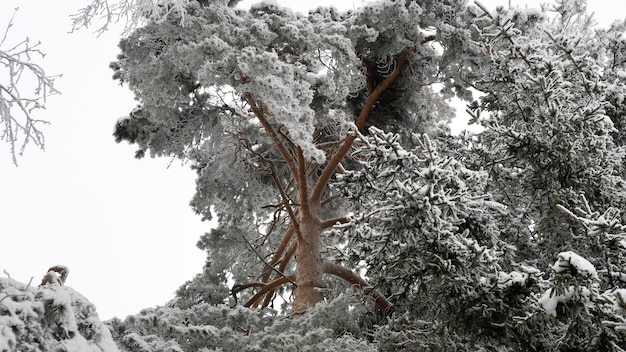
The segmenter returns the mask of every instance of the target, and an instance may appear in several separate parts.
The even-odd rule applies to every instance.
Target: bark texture
[[[319,289],[323,287],[322,277],[324,272],[323,262],[320,250],[320,238],[322,229],[320,220],[317,214],[308,213],[299,217],[299,221],[300,231],[302,236],[298,240],[298,245],[296,251],[296,288],[294,294],[294,311],[296,315],[302,314],[317,303],[325,299]]]

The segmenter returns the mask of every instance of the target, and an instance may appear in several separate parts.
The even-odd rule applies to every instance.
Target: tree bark
[[[317,303],[322,301],[324,297],[319,289],[323,287],[322,278],[324,270],[320,250],[320,238],[322,229],[318,211],[319,207],[313,207],[314,212],[301,213],[299,217],[299,224],[302,236],[298,240],[298,245],[296,251],[296,288],[294,292],[294,312],[297,316],[302,314]]]

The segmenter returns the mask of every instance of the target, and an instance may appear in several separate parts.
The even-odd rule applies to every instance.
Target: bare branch
[[[282,277],[267,284],[248,301],[244,306],[249,308],[255,304],[262,297],[269,292],[286,283],[290,282],[295,284],[295,275],[292,275],[288,277]]]
[[[280,193],[285,208],[288,214],[291,221],[292,227],[293,227],[298,239],[302,239],[303,237],[299,225],[297,218],[289,202],[289,198],[288,198],[284,189],[281,183],[276,174],[275,168],[273,163],[269,160],[264,160],[270,165],[271,171],[271,175],[276,187]]]
[[[269,262],[269,266],[264,267],[262,274],[261,281],[266,283],[269,279],[272,271],[272,266],[279,262],[284,253],[287,246],[291,241],[293,237],[294,232],[294,226],[290,226],[283,236],[283,237],[273,256],[272,257]]]
[[[59,76],[48,76],[40,66],[32,62],[33,54],[42,58],[46,55],[38,48],[41,43],[31,44],[28,38],[11,47],[5,48],[9,31],[13,24],[15,12],[4,32],[0,46],[0,76],[8,81],[0,83],[0,117],[3,127],[0,139],[9,144],[13,163],[17,166],[17,156],[22,155],[27,145],[31,142],[43,149],[45,140],[43,133],[38,127],[49,122],[36,119],[32,113],[36,110],[46,109],[44,105],[48,97],[53,94],[59,93],[54,87],[54,79]],[[33,88],[34,93],[30,95],[22,95],[23,90]]]
[[[293,257],[297,248],[297,240],[291,243],[289,248],[281,259],[278,269],[279,272],[285,272],[287,266]],[[274,289],[273,291],[268,292],[266,297],[261,307],[262,308],[266,308],[271,301],[273,295]]]
[[[106,0],[92,0],[89,4],[72,15],[72,32],[84,28],[91,28],[94,20],[100,23],[95,31],[99,35],[108,30],[111,24],[116,24],[123,20],[125,20],[124,33],[127,34],[141,24],[145,20],[162,20],[172,13],[177,13],[181,19],[181,24],[184,20],[186,11],[185,8],[189,4],[189,0],[116,0],[112,1]]]
[[[325,229],[333,227],[334,225],[338,223],[340,224],[344,224],[348,222],[349,221],[347,217],[339,217],[341,218],[337,218],[325,220],[321,222],[322,229]]]

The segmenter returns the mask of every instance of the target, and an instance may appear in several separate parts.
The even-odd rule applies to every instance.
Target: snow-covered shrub
[[[79,293],[67,286],[62,286],[58,284],[50,284],[38,287],[23,284],[12,279],[0,278],[0,351],[13,352],[21,351],[36,352],[60,351],[73,352],[119,352],[112,339],[110,331],[100,320],[92,303]]]
[[[196,351],[220,351],[224,352],[255,351],[377,351],[377,344],[369,342],[361,336],[355,336],[350,332],[366,331],[356,326],[368,318],[369,311],[362,308],[365,297],[361,294],[342,294],[333,302],[319,304],[304,316],[295,320],[288,316],[281,315],[274,311],[249,309],[239,306],[216,305],[201,304],[183,309],[172,307],[159,307],[145,310],[124,320],[114,319],[108,322],[113,332],[113,336],[123,351],[133,352]]]

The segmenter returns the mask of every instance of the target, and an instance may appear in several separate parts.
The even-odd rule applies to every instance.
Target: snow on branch
[[[44,104],[50,95],[59,93],[54,86],[54,79],[58,76],[48,76],[40,66],[32,61],[34,56],[44,57],[45,55],[39,48],[40,42],[32,44],[28,38],[14,45],[7,44],[7,38],[15,16],[15,12],[5,30],[0,43],[0,121],[3,126],[0,140],[7,142],[10,146],[13,164],[17,165],[17,155],[22,155],[27,145],[31,142],[43,149],[45,143],[43,132],[39,129],[40,125],[48,124],[47,121],[36,119],[33,112],[45,108]],[[31,87],[34,88],[32,94],[23,94],[23,92]]]
[[[568,251],[559,253],[557,262],[551,267],[555,272],[559,273],[570,270],[574,270],[575,273],[597,279],[598,278],[596,269],[588,260],[584,258],[572,251]]]
[[[626,226],[621,223],[622,218],[620,209],[613,207],[609,207],[603,214],[592,210],[585,196],[581,194],[581,199],[582,207],[576,207],[573,211],[557,203],[557,208],[573,219],[580,223],[586,228],[588,235],[593,236],[598,236],[602,235],[611,240],[615,240],[620,243],[626,250]]]
[[[558,292],[552,288],[548,289],[538,300],[538,304],[545,310],[546,314],[553,316],[557,316],[557,307],[559,303],[565,303],[571,300],[576,297],[586,299],[590,296],[590,292],[588,288],[584,287],[578,287],[571,286],[563,290]]]
[[[96,30],[96,33],[101,34],[109,29],[109,25],[118,23],[121,19],[125,19],[125,32],[129,32],[138,26],[144,19],[157,20],[165,18],[172,13],[178,14],[182,23],[185,17],[185,8],[189,4],[189,0],[120,0],[116,1],[102,0],[92,0],[89,4],[72,15],[72,26],[73,30],[92,27],[92,21],[96,20],[102,23]]]

